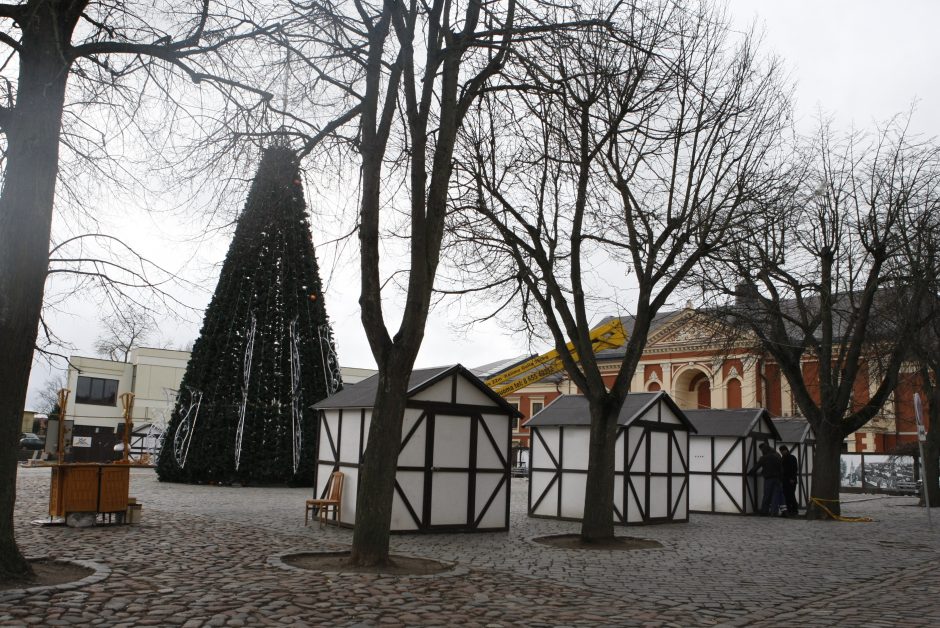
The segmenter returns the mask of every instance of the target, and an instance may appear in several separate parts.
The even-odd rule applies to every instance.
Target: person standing
[[[750,474],[756,475],[759,470],[764,480],[764,489],[760,513],[764,516],[778,514],[779,507],[782,502],[782,458],[774,449],[765,442],[758,445],[762,454]]]
[[[782,468],[782,480],[783,492],[786,502],[787,514],[793,516],[798,514],[799,509],[796,497],[796,490],[798,483],[799,466],[796,457],[791,454],[787,446],[781,445],[779,448],[781,456]]]

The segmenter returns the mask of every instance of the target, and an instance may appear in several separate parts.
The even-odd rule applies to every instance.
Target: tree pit
[[[79,581],[95,573],[94,569],[63,561],[57,561],[44,558],[30,560],[29,563],[33,570],[33,577],[6,579],[0,580],[0,591],[40,587],[55,586]]]

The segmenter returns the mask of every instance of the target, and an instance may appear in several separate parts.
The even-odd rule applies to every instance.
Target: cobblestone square
[[[874,523],[843,523],[717,515],[692,515],[689,523],[619,529],[621,534],[657,540],[664,548],[625,552],[560,550],[533,543],[532,536],[576,532],[578,524],[529,518],[525,514],[526,479],[513,479],[511,530],[507,533],[395,535],[392,539],[392,552],[458,563],[456,573],[426,577],[326,574],[279,568],[275,557],[288,551],[345,550],[351,541],[351,530],[302,526],[307,488],[246,488],[160,484],[151,469],[132,469],[131,492],[143,506],[142,523],[79,529],[35,526],[32,522],[46,517],[50,470],[20,468],[15,519],[19,546],[27,555],[90,561],[109,569],[106,579],[74,589],[0,594],[0,625],[75,625],[142,626],[453,626],[777,626],[940,626],[940,509],[934,509],[934,529],[927,529],[926,514],[911,497],[844,495],[844,514],[871,516]]]

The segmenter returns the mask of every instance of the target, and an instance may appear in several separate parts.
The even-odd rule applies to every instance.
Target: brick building
[[[765,407],[776,418],[801,415],[788,384],[774,361],[745,339],[734,339],[711,318],[688,306],[683,309],[660,313],[653,321],[646,346],[631,384],[631,392],[665,390],[682,409],[724,409]],[[900,383],[880,413],[860,430],[846,440],[846,452],[889,452],[906,443],[916,442],[917,435],[913,406],[913,394],[918,388],[918,376],[909,370],[902,373]],[[505,397],[524,415],[513,433],[514,443],[521,448],[529,447],[529,434],[525,421],[561,394],[577,394],[577,389],[563,372],[545,378]],[[624,349],[607,349],[597,354],[603,377],[610,384],[615,379]],[[866,368],[854,386],[854,399],[864,402],[877,387],[877,381],[870,380]],[[804,360],[803,369],[811,381],[817,368],[811,360]],[[622,317],[621,321],[628,334],[632,332],[633,317]]]

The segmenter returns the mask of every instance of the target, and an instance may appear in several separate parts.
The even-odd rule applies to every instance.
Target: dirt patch
[[[616,537],[612,539],[587,543],[583,541],[579,534],[565,534],[540,537],[533,539],[536,543],[560,549],[589,550],[628,551],[646,549],[658,549],[663,547],[661,543],[652,540],[629,537]]]
[[[390,556],[391,563],[383,566],[355,566],[350,563],[350,552],[301,553],[285,555],[280,558],[285,564],[306,570],[327,572],[365,574],[399,575],[403,576],[428,575],[442,573],[452,570],[454,565],[433,560],[395,555]]]
[[[95,570],[67,562],[61,562],[45,559],[39,559],[30,561],[35,576],[29,579],[0,580],[0,591],[46,586],[53,586],[77,581],[93,574]]]

